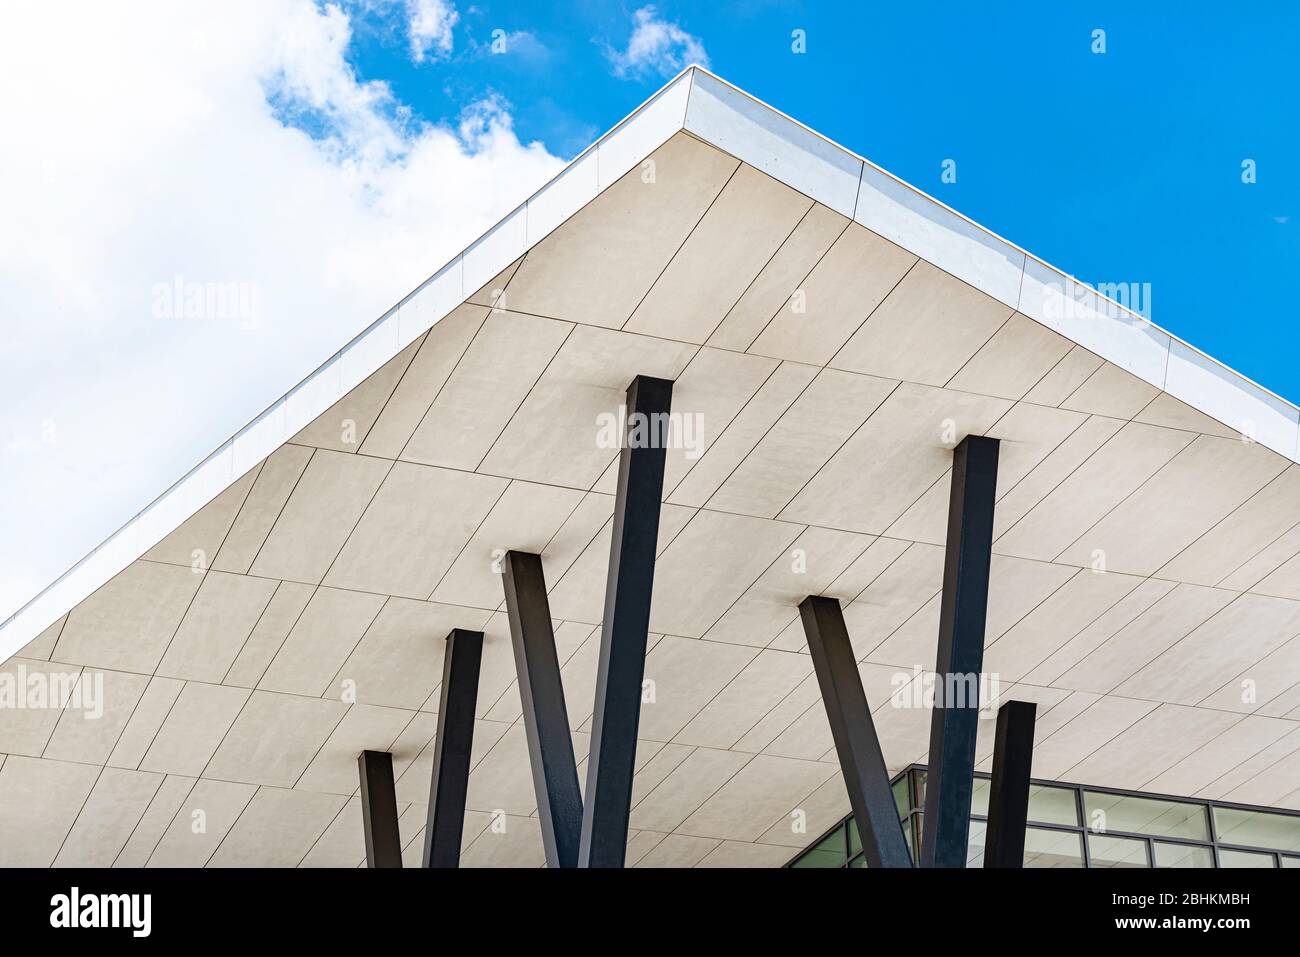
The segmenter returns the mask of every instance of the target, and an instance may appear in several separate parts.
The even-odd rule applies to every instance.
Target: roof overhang
[[[952,445],[969,433],[1002,439],[985,669],[999,676],[1002,693],[1040,704],[1034,775],[1296,807],[1300,798],[1300,482],[1297,409],[910,186],[698,68],[690,67],[3,625],[0,652],[31,669],[85,668],[115,685],[111,715],[92,732],[7,718],[4,775],[33,861],[42,860],[44,831],[67,833],[105,765],[159,823],[156,846],[114,851],[177,864],[207,861],[156,809],[162,776],[231,814],[219,862],[287,860],[303,842],[336,863],[355,849],[355,755],[362,747],[394,750],[403,807],[428,800],[428,749],[443,634],[457,626],[487,633],[471,811],[528,821],[533,801],[496,560],[509,547],[542,554],[579,758],[583,757],[608,556],[617,453],[596,436],[636,374],[676,380],[673,403],[692,439],[668,455],[647,669],[659,696],[643,713],[635,829],[667,848],[732,862],[777,863],[844,811],[844,798],[795,606],[807,594],[840,598],[890,767],[906,767],[928,748],[929,709],[906,706],[933,664]],[[477,852],[481,863],[532,852],[527,838]],[[258,844],[267,822],[292,822],[275,848]],[[30,802],[24,792],[67,792],[67,804]],[[807,833],[789,829],[792,808],[808,814]],[[338,682],[351,682],[357,705],[340,699]]]
[[[468,298],[680,130],[713,145],[896,244],[1150,384],[1294,462],[1300,461],[1300,409],[1237,373],[1145,319],[885,171],[698,66],[690,66],[577,157],[562,172],[353,339],[323,365],[219,447],[124,526],[0,626],[0,655],[11,654],[152,546]]]

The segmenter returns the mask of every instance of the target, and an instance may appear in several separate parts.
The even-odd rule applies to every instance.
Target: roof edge
[[[138,559],[239,478],[469,297],[684,126],[685,114],[694,68],[688,66],[569,162],[555,176],[345,344],[306,377],[199,462],[105,540],[0,623],[0,661],[9,658],[128,565]]]
[[[1300,408],[1109,297],[958,212],[932,196],[697,65],[685,124],[688,131],[801,191],[1038,322],[1294,462],[1300,460]]]
[[[163,538],[493,278],[678,131],[684,130],[846,216],[1151,384],[1295,462],[1300,461],[1300,409],[1117,302],[1003,238],[912,185],[694,63],[685,68],[566,165],[559,173],[362,331],[0,625],[0,661],[12,655]]]

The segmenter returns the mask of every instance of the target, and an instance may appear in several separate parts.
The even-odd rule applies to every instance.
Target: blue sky
[[[1150,284],[1150,319],[1286,398],[1300,401],[1290,286],[1297,262],[1300,203],[1294,64],[1300,61],[1300,5],[1267,2],[1248,5],[1083,3],[885,4],[713,0],[706,3],[577,1],[554,5],[458,0],[139,0],[82,5],[70,30],[59,4],[13,3],[0,36],[0,210],[0,500],[0,620],[103,540],[692,60],[715,72],[1087,283]],[[234,284],[248,293],[252,315],[193,316],[157,308],[159,290]],[[1248,159],[1257,181],[1241,180]]]
[[[1035,3],[951,4],[751,2],[656,3],[655,18],[698,38],[714,71],[1085,282],[1151,283],[1152,320],[1287,398],[1300,399],[1300,366],[1295,349],[1275,347],[1279,335],[1287,342],[1295,311],[1288,283],[1300,257],[1300,200],[1295,62],[1300,62],[1300,6],[1284,3],[1249,4],[1226,12],[1217,4]],[[453,120],[465,102],[490,89],[509,100],[520,138],[542,140],[551,152],[569,159],[664,81],[653,64],[615,76],[607,51],[626,49],[635,4],[583,1],[562,7],[482,2],[460,12],[451,56],[412,64],[403,35],[382,26],[356,33],[352,60],[363,76],[387,80],[399,100],[430,120]],[[489,53],[493,30],[528,34],[527,42],[498,56]],[[791,33],[806,31],[806,54],[793,55]],[[956,183],[939,179],[944,159],[956,161]],[[1255,159],[1257,182],[1242,183],[1242,163]],[[1093,53],[1095,29],[1105,30],[1105,53]]]

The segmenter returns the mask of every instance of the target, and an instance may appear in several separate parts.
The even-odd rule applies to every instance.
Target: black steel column
[[[979,702],[978,695],[982,666],[999,448],[998,440],[981,436],[966,436],[954,451],[935,681],[935,704],[932,719],[921,857],[924,866],[961,868],[966,863]]]
[[[524,721],[548,867],[576,867],[582,824],[582,803],[541,558],[537,555],[510,550],[505,557],[503,580]]]
[[[399,833],[397,805],[391,753],[365,750],[358,757],[363,823],[367,865],[371,868],[402,868],[402,852]]]
[[[620,867],[624,865],[648,631],[673,382],[646,376],[637,376],[627,390],[627,434],[620,458],[588,768],[578,866],[589,867]]]
[[[423,855],[423,867],[458,868],[471,755],[483,637],[482,632],[454,629],[447,635]]]
[[[1030,785],[1036,709],[1036,703],[1011,700],[1002,705],[998,711],[983,865],[987,868],[1021,868],[1023,863]]]
[[[853,812],[869,867],[912,867],[912,860],[906,844],[887,769],[838,599],[810,595],[798,606]]]

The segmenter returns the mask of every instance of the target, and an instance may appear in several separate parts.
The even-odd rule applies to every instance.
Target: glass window
[[[1087,837],[1088,842],[1090,865],[1095,868],[1145,868],[1150,866],[1148,858],[1146,841],[1139,839],[1089,833]]]
[[[1226,868],[1300,868],[1300,815],[1265,809],[1222,807],[1194,800],[1088,790],[1071,785],[1036,783],[1030,785],[1024,867],[1083,867],[1086,857],[1091,867]],[[913,765],[890,784],[908,850],[914,861],[919,860],[923,829],[927,768]],[[856,823],[850,813],[839,826],[787,866],[803,868],[866,867]],[[991,776],[977,774],[973,781],[967,867],[978,868],[984,865],[988,808],[991,792]]]
[[[893,794],[900,818],[900,820],[906,816],[911,809],[908,782],[908,774],[903,774],[898,780],[893,783],[892,788]]]
[[[1277,814],[1260,811],[1251,811],[1216,806],[1214,810],[1216,837],[1219,842],[1283,850],[1300,850],[1300,816]]]
[[[1028,819],[1032,822],[1079,826],[1076,790],[1069,788],[1053,787],[1031,784],[1028,809]]]
[[[1083,868],[1081,837],[1080,833],[1029,827],[1026,830],[1024,861],[1024,868]]]
[[[1208,819],[1204,805],[1086,791],[1084,797],[1087,828],[1098,833],[1126,832],[1185,838],[1193,840],[1209,840]]]
[[[1254,852],[1233,850],[1220,848],[1219,853],[1220,868],[1275,868],[1274,855]]]
[[[984,864],[985,835],[987,826],[985,822],[971,820],[968,843],[967,868],[982,868]]]
[[[1154,845],[1155,863],[1156,868],[1214,868],[1213,849],[1207,846],[1184,845],[1157,841]]]
[[[1078,826],[1078,814],[1075,789],[1037,785],[1031,785],[1029,798],[1028,819],[1032,822]],[[987,817],[991,788],[991,780],[987,778],[976,778],[973,788],[971,812],[972,816]]]
[[[845,850],[845,828],[842,824],[790,865],[793,868],[838,868],[843,866],[847,856]]]

